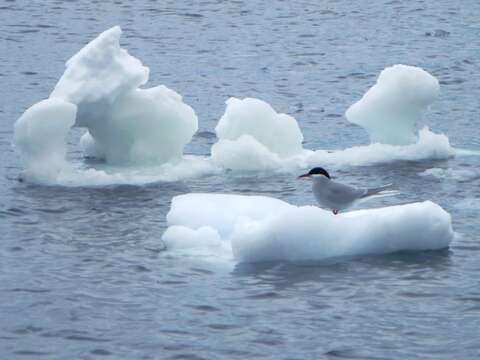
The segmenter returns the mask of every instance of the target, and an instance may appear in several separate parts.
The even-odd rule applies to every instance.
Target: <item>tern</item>
[[[380,187],[372,188],[359,188],[340,183],[332,180],[328,172],[324,169],[320,167],[315,167],[309,171],[309,172],[298,177],[300,179],[313,179],[312,190],[316,199],[320,206],[331,210],[336,215],[341,211],[349,208],[358,201],[381,193],[392,188],[392,184],[385,185]]]

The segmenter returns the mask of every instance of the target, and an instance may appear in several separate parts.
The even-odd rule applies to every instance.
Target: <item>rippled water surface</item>
[[[151,68],[150,85],[164,84],[178,91],[200,116],[200,130],[186,152],[206,155],[215,139],[212,131],[225,108],[224,101],[230,96],[264,98],[277,110],[295,115],[304,133],[306,148],[338,149],[369,142],[363,130],[347,123],[343,111],[363,94],[386,65],[404,63],[423,67],[440,79],[442,93],[422,122],[437,132],[447,132],[453,147],[480,150],[478,104],[480,96],[479,20],[480,4],[476,1],[299,1],[54,1],[4,1],[0,2],[0,352],[2,359],[337,359],[475,359],[480,357],[480,246],[478,236],[480,157],[457,157],[448,161],[400,162],[368,167],[342,168],[336,176],[354,184],[396,182],[402,195],[373,201],[368,206],[432,199],[451,213],[456,237],[449,251],[364,257],[303,264],[274,263],[249,265],[166,252],[160,240],[172,196],[191,191],[267,194],[300,205],[314,202],[308,188],[291,174],[235,175],[228,173],[175,183],[156,183],[151,185],[74,188],[36,186],[16,182],[23,165],[11,146],[14,120],[31,104],[47,96],[64,70],[64,62],[100,32],[118,23],[124,30],[122,45]],[[84,161],[76,144],[81,131],[71,133],[69,157],[75,162]]]

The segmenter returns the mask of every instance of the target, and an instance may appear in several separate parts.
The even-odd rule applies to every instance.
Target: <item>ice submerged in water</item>
[[[26,163],[26,178],[33,182],[77,186],[103,185],[114,183],[142,183],[158,181],[169,181],[231,169],[237,171],[294,171],[319,165],[330,166],[368,165],[396,160],[442,159],[455,155],[446,135],[433,133],[425,127],[416,137],[414,133],[415,122],[438,94],[438,81],[422,69],[401,65],[388,68],[381,73],[376,84],[362,98],[347,111],[347,119],[366,128],[375,143],[332,151],[303,149],[303,135],[295,118],[286,114],[277,113],[267,102],[250,98],[243,99],[232,98],[227,101],[225,112],[215,129],[218,139],[211,149],[211,157],[185,156],[182,151],[198,129],[198,119],[193,109],[183,101],[178,93],[162,85],[150,88],[140,88],[148,82],[149,69],[120,46],[121,29],[117,26],[104,32],[85,46],[66,63],[66,69],[49,98],[31,106],[16,122],[14,140]],[[86,169],[84,164],[67,163],[65,138],[72,127],[86,128],[79,144],[86,156],[105,160],[106,166]]]
[[[418,251],[444,249],[448,247],[454,236],[450,215],[438,205],[430,201],[373,209],[353,211],[334,216],[331,212],[312,206],[295,206],[271,197],[214,194],[185,194],[173,198],[171,208],[167,216],[168,228],[162,238],[168,248],[172,250],[193,251],[202,251],[208,255],[232,258],[237,262],[250,262],[283,260],[290,261],[319,260],[333,257],[391,253],[399,251]]]

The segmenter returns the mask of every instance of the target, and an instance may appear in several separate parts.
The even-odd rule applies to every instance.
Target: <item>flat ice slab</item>
[[[197,249],[207,250],[211,255],[232,257],[238,262],[319,260],[331,257],[390,253],[400,251],[417,251],[442,249],[448,247],[454,236],[450,215],[438,205],[430,201],[373,209],[353,211],[337,215],[314,206],[296,206],[271,197],[215,194],[185,194],[173,198],[171,208],[167,216],[168,228],[162,238],[168,249]]]

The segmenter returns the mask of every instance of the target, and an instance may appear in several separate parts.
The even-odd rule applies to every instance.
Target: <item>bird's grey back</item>
[[[362,197],[366,193],[365,189],[358,188],[333,181],[326,178],[319,177],[319,178],[314,179],[312,188],[316,199],[320,205],[331,209],[342,210],[351,206],[354,202]]]

